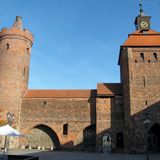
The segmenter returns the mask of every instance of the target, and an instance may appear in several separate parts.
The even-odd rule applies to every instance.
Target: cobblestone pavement
[[[144,154],[126,154],[108,153],[97,153],[79,152],[59,152],[55,151],[49,152],[45,151],[31,150],[18,150],[14,151],[10,151],[9,154],[20,155],[18,154],[30,155],[39,156],[39,160],[146,160],[146,155]],[[150,160],[160,160],[160,154],[151,154],[150,156]],[[2,155],[2,152],[1,153]]]

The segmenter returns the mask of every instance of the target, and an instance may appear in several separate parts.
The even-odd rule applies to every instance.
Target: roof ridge
[[[138,31],[135,31],[129,34],[130,35],[143,35],[147,34],[148,35],[153,35],[151,34],[155,35],[158,34],[159,36],[160,32],[153,30],[151,30],[143,32],[140,30],[136,30]]]

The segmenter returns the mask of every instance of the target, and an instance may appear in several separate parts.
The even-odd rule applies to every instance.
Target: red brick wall
[[[126,99],[124,99],[125,117],[128,117],[129,120],[125,119],[126,124],[125,133],[131,135],[125,137],[128,144],[125,145],[126,149],[130,148],[131,151],[145,151],[145,133],[143,123],[145,113],[149,113],[149,117],[152,122],[152,124],[160,122],[159,118],[160,114],[158,106],[160,103],[160,69],[159,71],[160,65],[160,47],[138,47],[130,48],[128,47],[126,53],[124,50],[121,57],[121,70],[122,80],[124,92]],[[154,56],[153,53],[157,53],[157,61]],[[141,56],[142,52],[144,56],[144,60]],[[127,99],[128,95],[130,98]],[[125,66],[126,63],[126,68]]]
[[[30,58],[31,41],[25,37],[25,31],[20,31],[20,33],[23,33],[23,37],[19,35],[19,30],[17,33],[16,30],[3,29],[0,33],[0,109],[2,110],[1,115],[1,119],[5,120],[7,119],[6,114],[8,112],[15,114],[15,117],[14,126],[18,127],[21,104],[21,97],[22,95],[25,91],[27,87],[28,83],[29,66]]]
[[[105,96],[97,97],[96,102],[96,121],[97,143],[98,147],[102,148],[103,146],[103,136],[107,133],[111,135],[112,141],[112,149],[113,149],[117,148],[116,143],[117,139],[116,138],[116,134],[120,132],[121,133],[123,133],[123,101],[122,96],[114,95],[115,96],[107,97]]]
[[[85,128],[91,125],[95,125],[95,98],[23,98],[22,104],[21,117],[21,131],[24,133],[28,133],[28,131],[32,129],[35,126],[41,124],[45,125],[52,129],[57,135],[59,139],[62,148],[73,148],[75,143],[75,145],[79,145],[79,143],[83,142],[83,132]],[[67,135],[63,135],[63,126],[64,124],[68,124],[68,133]],[[44,143],[42,139],[42,146],[45,146],[45,141]],[[23,142],[26,146],[28,142],[26,141],[27,142]],[[19,145],[23,145],[22,143]]]

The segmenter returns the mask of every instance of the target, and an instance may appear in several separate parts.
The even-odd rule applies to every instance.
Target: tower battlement
[[[12,27],[10,28],[6,28],[6,27],[1,29],[0,36],[0,40],[8,38],[14,38],[18,39],[27,40],[31,43],[32,46],[33,42],[33,36],[31,32],[29,30],[25,29],[22,28],[22,18],[21,21],[18,17],[20,16],[17,16],[15,21]]]

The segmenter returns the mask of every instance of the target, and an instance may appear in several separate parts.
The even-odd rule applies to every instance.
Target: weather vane
[[[142,0],[140,0],[140,5],[139,3],[140,9],[140,15],[141,15],[145,14],[143,13],[144,9],[143,11],[143,5]]]

